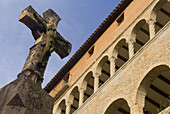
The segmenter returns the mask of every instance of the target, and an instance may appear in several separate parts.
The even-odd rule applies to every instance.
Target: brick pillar
[[[99,87],[99,78],[101,75],[101,73],[96,72],[93,77],[94,77],[94,92],[96,92]]]
[[[116,61],[117,57],[113,56],[109,58],[110,64],[110,76],[113,76],[116,70],[115,65],[116,67]]]
[[[133,38],[131,38],[126,42],[128,43],[129,53],[129,59],[131,59],[133,57],[134,53],[134,42],[135,42],[137,41]]]
[[[135,104],[137,105],[133,105],[130,109],[130,113],[133,114],[143,114],[143,106],[141,105]]]
[[[150,39],[152,39],[155,35],[155,22],[157,22],[153,19],[151,19],[148,21],[149,29]]]
[[[66,114],[70,114],[70,111],[72,102],[71,101],[67,101],[69,102],[66,102]]]
[[[61,114],[61,110],[62,112],[61,108],[58,108],[55,114]]]
[[[79,91],[80,95],[79,102],[79,107],[83,104],[84,98],[84,93],[86,89],[84,88],[80,88]]]

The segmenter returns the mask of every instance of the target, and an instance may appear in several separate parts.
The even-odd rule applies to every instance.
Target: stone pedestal
[[[53,107],[54,103],[54,99],[46,93],[46,91],[42,89],[40,85],[37,84],[30,79],[30,77],[20,76],[15,80],[1,89],[0,92],[0,114],[52,114]]]

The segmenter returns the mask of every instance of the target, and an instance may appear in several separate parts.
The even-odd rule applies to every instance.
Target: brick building
[[[55,105],[53,111],[54,114],[112,114],[146,114],[155,113],[170,114],[170,102],[169,98],[170,94],[170,21],[170,0],[122,0],[121,2],[110,14],[79,49],[46,86],[45,89],[51,96],[55,98]]]

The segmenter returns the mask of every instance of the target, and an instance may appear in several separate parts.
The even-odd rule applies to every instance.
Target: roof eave
[[[44,90],[48,92],[48,93],[61,81],[65,74],[71,70],[71,69],[81,58],[89,49],[99,38],[106,30],[117,18],[126,8],[133,0],[122,0],[119,4],[101,24],[92,34],[78,50],[60,70],[52,79],[45,87]]]

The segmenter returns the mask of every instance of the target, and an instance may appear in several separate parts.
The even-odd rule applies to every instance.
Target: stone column
[[[84,88],[80,88],[79,91],[80,95],[79,102],[79,107],[83,104],[84,98],[84,93],[86,89]]]
[[[101,75],[101,73],[96,72],[93,77],[94,77],[94,92],[96,92],[99,87],[99,78]]]
[[[157,22],[153,19],[151,19],[148,21],[149,29],[150,39],[152,39],[155,35],[155,22]]]
[[[61,110],[62,112],[61,108],[58,108],[55,114],[61,114]]]
[[[143,106],[141,105],[135,104],[137,105],[133,105],[130,109],[130,113],[133,114],[143,114]]]
[[[136,42],[136,41],[134,38],[130,38],[127,43],[128,43],[129,53],[129,59],[131,59],[133,57],[134,53],[134,42]]]
[[[66,114],[70,114],[71,106],[72,102],[70,101],[69,100],[66,104]]]
[[[110,62],[110,76],[113,76],[116,70],[115,65],[116,67],[116,61],[117,57],[116,56],[112,56],[112,58],[111,56],[109,60]]]

